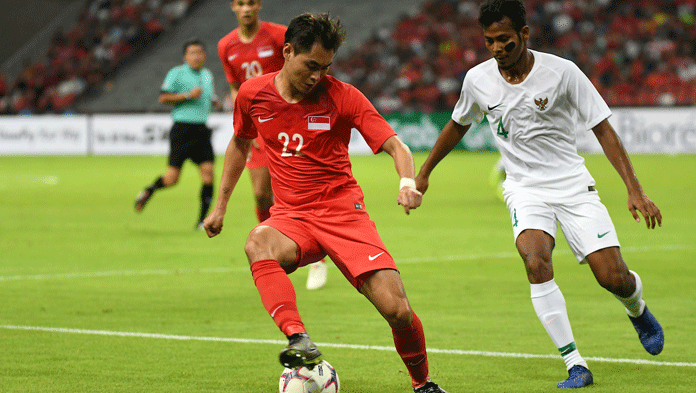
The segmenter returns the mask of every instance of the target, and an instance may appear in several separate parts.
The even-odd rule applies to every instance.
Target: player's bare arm
[[[240,83],[238,82],[231,82],[229,83],[230,89],[230,101],[234,104],[235,101],[239,91]],[[256,140],[252,140],[252,146],[258,149],[259,148],[259,144]]]
[[[469,129],[470,125],[463,126],[451,119],[444,127],[426,160],[421,167],[416,178],[416,189],[422,193],[427,191],[429,184],[429,177],[432,171],[439,162],[456,147],[459,142],[464,136]]]
[[[184,93],[174,93],[162,92],[159,97],[158,101],[162,104],[176,104],[181,103],[185,101],[192,100],[196,99],[200,97],[202,91],[200,87],[196,86],[188,92]]]
[[[620,176],[627,187],[628,195],[628,207],[636,222],[640,222],[639,212],[643,215],[648,229],[654,229],[656,225],[661,226],[662,217],[659,209],[644,192],[636,176],[630,160],[621,141],[610,123],[605,119],[592,129],[600,144],[605,154]]]
[[[394,160],[396,170],[401,179],[399,195],[397,200],[398,204],[403,206],[406,214],[409,214],[410,210],[419,207],[422,201],[422,194],[415,189],[414,175],[415,171],[413,157],[408,146],[401,141],[397,136],[392,136],[386,140],[382,146],[382,150],[388,153]]]
[[[206,232],[209,237],[213,237],[220,233],[222,229],[224,217],[229,199],[245,167],[246,159],[252,140],[239,138],[236,134],[231,140],[226,151],[218,196],[215,208],[204,221],[203,225]]]

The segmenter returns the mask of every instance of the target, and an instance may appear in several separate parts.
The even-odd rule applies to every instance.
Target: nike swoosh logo
[[[371,261],[375,260],[377,258],[383,254],[385,253],[383,252],[380,253],[374,256],[368,256],[368,259]]]
[[[599,238],[602,238],[610,232],[611,231],[608,231],[602,234],[597,234],[598,239]]]
[[[421,359],[416,362],[410,362],[409,361],[408,366],[416,366],[423,362],[425,359],[425,357],[422,357]]]
[[[270,118],[262,119],[259,115],[258,120],[259,123],[263,123],[273,119],[274,118]]]
[[[490,111],[491,111],[500,106],[501,105],[503,104],[501,103],[499,104],[498,104],[492,107],[489,104],[488,109]]]
[[[554,321],[557,317],[556,317],[552,318],[552,319],[545,322],[545,325],[548,325]]]
[[[235,58],[239,55],[236,54],[232,55],[228,57],[228,61],[231,61],[235,59]]]
[[[270,315],[273,318],[274,317],[276,312],[282,307],[285,305],[283,304],[282,304],[276,308],[272,311]]]

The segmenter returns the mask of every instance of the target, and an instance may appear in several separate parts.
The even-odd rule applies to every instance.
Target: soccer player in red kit
[[[352,174],[348,148],[352,128],[358,129],[375,154],[384,151],[392,156],[401,182],[397,201],[407,213],[421,205],[422,196],[415,188],[413,158],[410,151],[364,96],[357,89],[326,74],[345,35],[338,20],[331,19],[328,15],[303,14],[293,19],[288,27],[283,48],[285,62],[281,71],[250,79],[241,85],[235,104],[234,119],[235,133],[227,149],[217,205],[203,223],[208,235],[212,237],[220,234],[228,200],[244,168],[245,156],[255,137],[260,136],[264,141],[276,200],[269,218],[251,231],[244,249],[263,305],[290,343],[280,354],[280,362],[289,369],[304,366],[312,367],[322,361],[322,355],[308,335],[297,308],[295,291],[287,274],[328,254],[350,283],[374,305],[391,327],[396,349],[409,372],[415,392],[446,393],[430,379],[424,334],[421,322],[411,308],[395,263],[376,230],[365,209],[363,193]]]
[[[261,6],[261,0],[231,0],[231,8],[238,21],[238,27],[218,41],[218,53],[230,87],[230,101],[234,103],[241,83],[253,77],[280,70],[285,62],[282,52],[287,27],[277,24],[259,20],[259,13]],[[259,136],[251,147],[246,166],[251,178],[255,201],[257,218],[261,223],[270,216],[270,208],[273,204],[274,200],[267,160],[263,148],[263,140]],[[306,285],[308,289],[319,289],[326,283],[328,270],[325,259],[309,266],[309,273]]]
[[[234,103],[241,83],[255,76],[278,71],[282,68],[284,61],[282,50],[286,28],[285,26],[259,20],[258,14],[261,7],[261,0],[231,0],[231,8],[237,18],[239,26],[221,39],[218,43],[218,53],[230,87],[230,99]],[[264,142],[259,138],[257,144],[252,145],[251,152],[247,165],[253,184],[257,215],[260,222],[271,216],[269,210],[273,203],[273,195],[271,187],[267,161],[265,155],[262,151]]]

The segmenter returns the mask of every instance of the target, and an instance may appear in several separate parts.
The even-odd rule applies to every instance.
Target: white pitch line
[[[455,255],[431,257],[419,257],[407,259],[395,259],[397,264],[408,263],[429,262],[458,261],[480,259],[513,258],[519,258],[518,252],[500,252],[498,253],[489,253],[473,254]],[[624,253],[638,252],[661,251],[691,250],[695,248],[693,245],[658,245],[654,246],[630,247],[622,247],[621,250]],[[553,251],[555,256],[564,255],[573,255],[569,249],[565,248]]]
[[[35,280],[55,279],[64,278],[102,277],[125,276],[150,275],[172,275],[198,273],[224,273],[242,271],[249,271],[249,267],[239,268],[220,267],[218,268],[191,269],[161,269],[139,270],[112,271],[90,272],[81,272],[53,274],[26,275],[0,276],[0,281]]]
[[[242,272],[249,272],[249,267],[245,265],[244,267],[226,267],[195,269],[160,269],[138,270],[112,271],[63,273],[53,274],[23,275],[0,276],[0,281],[40,280],[68,278],[82,278],[128,276],[163,275],[193,274],[200,273],[219,273]],[[499,252],[497,253],[488,253],[409,258],[403,259],[395,259],[396,265],[418,263],[430,263],[452,261],[461,261],[487,259],[493,259],[516,258],[520,255],[516,252]],[[636,252],[661,251],[691,250],[695,248],[693,245],[659,245],[655,246],[631,247],[623,247],[621,251],[625,253]],[[572,253],[567,249],[554,251],[555,255],[569,255]]]
[[[32,326],[0,325],[0,329],[17,330],[90,335],[125,337],[149,338],[170,340],[191,341],[226,342],[252,344],[286,345],[288,341],[272,340],[250,339],[176,335],[98,330],[75,329]],[[465,350],[453,350],[428,348],[429,353],[491,357],[527,358],[550,359],[559,359],[561,355],[515,353]],[[696,367],[696,363],[682,362],[668,362],[637,359],[631,359],[596,357],[585,357],[586,360],[601,362],[622,363],[662,366],[687,367]],[[394,352],[395,348],[384,346],[361,345],[330,343],[322,343],[317,342],[317,346],[324,347]]]

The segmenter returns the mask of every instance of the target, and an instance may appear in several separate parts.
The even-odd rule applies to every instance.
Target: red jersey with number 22
[[[375,154],[381,151],[381,145],[396,133],[361,92],[354,87],[328,75],[323,78],[310,94],[298,103],[289,103],[280,96],[274,84],[277,72],[251,79],[241,85],[236,101],[234,115],[235,134],[242,139],[253,139],[260,135],[265,142],[275,199],[271,214],[283,214],[300,217],[310,215],[339,217],[345,220],[367,215],[364,209],[363,193],[353,176],[348,151],[352,128],[357,129]]]

